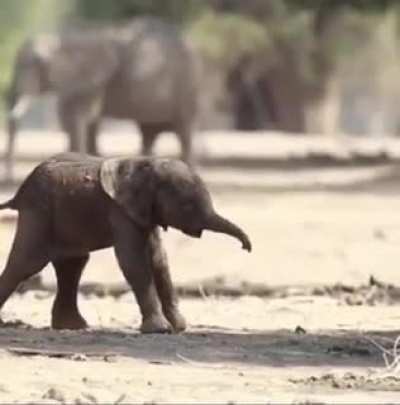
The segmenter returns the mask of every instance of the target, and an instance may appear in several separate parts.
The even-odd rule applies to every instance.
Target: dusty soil
[[[3,324],[0,328],[0,402],[82,403],[177,402],[395,403],[400,399],[400,368],[397,363],[396,339],[400,334],[400,256],[399,171],[400,141],[393,139],[335,139],[209,133],[199,139],[199,150],[208,155],[200,160],[200,171],[210,186],[219,210],[242,225],[252,237],[255,251],[249,255],[232,238],[206,233],[201,240],[194,240],[174,231],[164,234],[175,282],[182,296],[181,306],[190,326],[186,333],[179,335],[145,336],[138,334],[139,316],[137,307],[118,270],[111,249],[93,254],[82,281],[80,308],[92,327],[87,330],[58,332],[49,329],[50,308],[54,293],[54,278],[51,267],[44,270],[42,282],[23,288],[11,298],[2,311]],[[22,178],[40,157],[62,150],[63,138],[58,134],[26,134],[19,139],[17,178]],[[122,133],[103,136],[102,147],[109,154],[125,154],[137,148],[137,138]],[[15,215],[10,211],[2,211],[0,219],[0,255],[4,266],[15,227]],[[176,147],[173,137],[166,137],[157,148],[160,153],[175,153]],[[16,184],[3,185],[0,198],[12,195]]]

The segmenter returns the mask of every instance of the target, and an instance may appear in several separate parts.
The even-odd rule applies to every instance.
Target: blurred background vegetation
[[[79,21],[120,21],[142,14],[162,16],[180,26],[185,37],[196,52],[200,61],[202,86],[200,120],[204,126],[227,126],[245,130],[258,129],[275,129],[290,132],[332,133],[340,131],[357,134],[388,133],[400,133],[400,120],[397,106],[400,100],[400,2],[395,0],[204,0],[70,0],[2,0],[0,12],[0,93],[4,94],[10,79],[16,49],[27,36]]]

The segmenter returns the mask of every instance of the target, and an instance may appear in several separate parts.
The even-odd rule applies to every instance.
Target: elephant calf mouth
[[[192,237],[199,238],[201,238],[203,230],[201,229],[183,229],[182,232]]]

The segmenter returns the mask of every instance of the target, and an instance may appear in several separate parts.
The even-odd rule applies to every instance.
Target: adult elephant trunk
[[[32,101],[32,96],[28,95],[23,95],[19,97],[10,105],[8,115],[9,113],[9,119],[13,119],[15,123],[16,122],[24,116],[28,109]]]
[[[224,233],[234,237],[239,240],[242,244],[242,248],[250,252],[252,248],[251,243],[248,237],[245,232],[236,225],[227,219],[223,217],[218,214],[213,214],[209,219],[205,228],[212,231],[220,233]]]
[[[6,180],[11,181],[13,176],[13,160],[15,145],[15,140],[21,118],[22,118],[28,109],[31,102],[31,97],[27,95],[16,97],[14,93],[11,90],[8,96],[7,131],[8,138],[6,147],[5,156],[4,163],[5,161],[5,174]]]
[[[9,114],[7,118],[7,142],[4,159],[5,171],[5,180],[11,181],[13,177],[13,159],[15,144],[15,139],[17,131],[18,123],[18,119],[10,114]]]

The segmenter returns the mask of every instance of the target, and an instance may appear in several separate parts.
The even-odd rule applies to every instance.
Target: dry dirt
[[[120,274],[110,249],[93,254],[82,282],[80,307],[91,326],[90,330],[57,332],[49,329],[50,308],[54,293],[54,278],[51,267],[44,270],[42,283],[12,297],[2,311],[3,324],[0,328],[0,402],[83,403],[217,402],[354,403],[394,403],[400,401],[400,367],[394,362],[397,353],[393,346],[400,333],[400,199],[400,172],[396,164],[400,155],[400,140],[384,138],[355,139],[239,134],[208,133],[198,140],[200,153],[207,154],[200,161],[200,172],[210,185],[218,210],[238,222],[251,236],[255,252],[247,255],[233,239],[207,232],[201,240],[193,240],[175,231],[164,235],[175,282],[182,296],[181,306],[190,326],[186,333],[179,335],[145,336],[138,334],[139,316],[137,307]],[[63,139],[60,134],[25,133],[19,140],[17,177],[21,179],[40,157],[63,150]],[[111,155],[137,150],[137,137],[121,132],[102,137],[102,147]],[[10,211],[2,211],[0,219],[0,255],[4,266],[15,227],[15,215]],[[176,145],[173,137],[165,137],[157,148],[160,153],[175,153]],[[3,185],[0,198],[9,198],[17,184]]]

